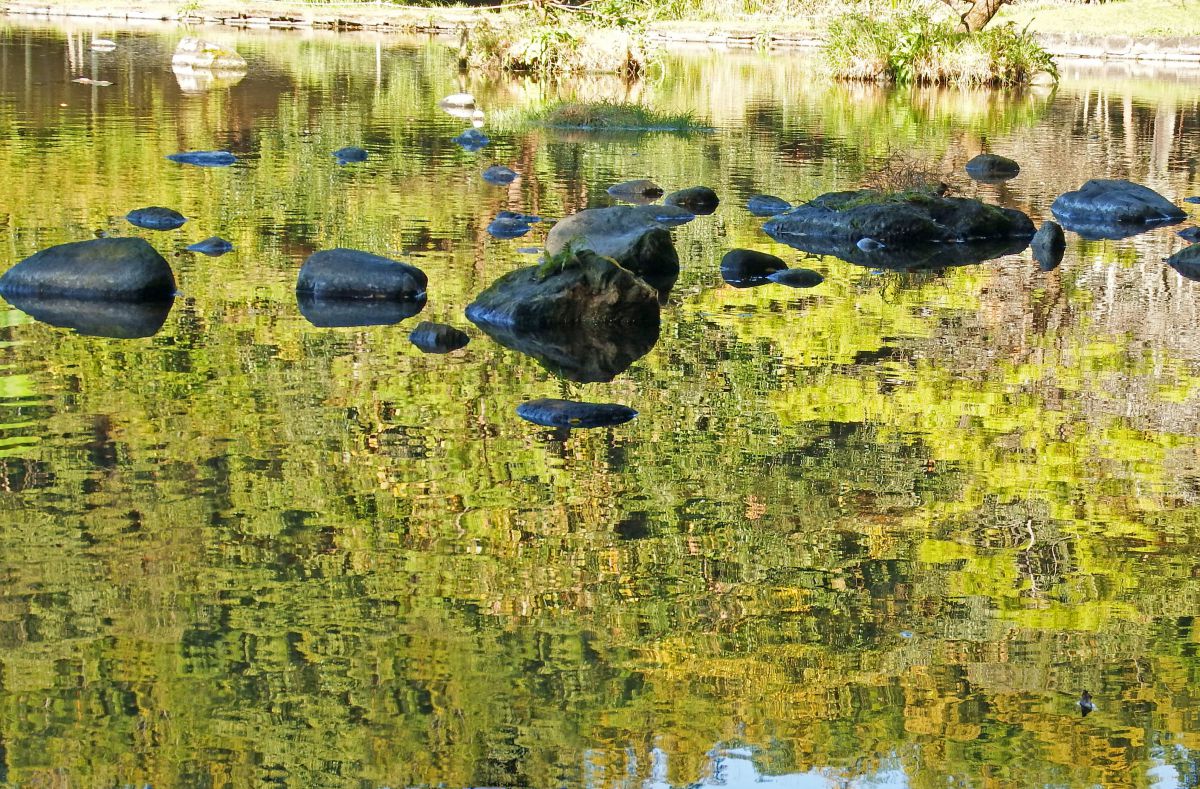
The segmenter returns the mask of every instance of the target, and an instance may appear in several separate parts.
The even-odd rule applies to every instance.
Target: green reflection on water
[[[959,189],[1045,216],[1050,199],[1092,175],[1132,176],[1176,199],[1196,192],[1198,82],[1072,75],[1053,97],[830,87],[802,60],[733,55],[678,58],[662,83],[581,82],[561,90],[696,112],[714,133],[593,138],[504,123],[484,127],[495,143],[474,155],[449,142],[466,124],[436,110],[440,96],[466,87],[503,120],[556,97],[544,84],[459,77],[441,47],[310,35],[229,34],[253,66],[241,83],[200,93],[164,66],[179,32],[100,31],[122,44],[111,56],[81,51],[82,32],[5,26],[0,41],[0,212],[6,265],[48,245],[103,232],[144,235],[171,260],[182,290],[162,331],[148,340],[106,341],[0,313],[0,579],[0,778],[15,784],[119,785],[640,785],[658,766],[679,786],[711,774],[714,744],[751,746],[761,772],[868,776],[899,765],[912,785],[1148,785],[1161,762],[1196,776],[1198,648],[1198,290],[1159,262],[1182,243],[1168,229],[1124,242],[1073,242],[1062,268],[1044,275],[1024,256],[938,273],[871,272],[831,258],[807,259],[765,237],[741,206],[757,191],[798,199],[855,184],[896,152],[942,167]],[[670,189],[705,182],[725,199],[720,211],[675,231],[685,270],[670,297],[658,346],[610,384],[571,385],[471,330],[460,310],[496,276],[531,260],[515,250],[542,237],[496,242],[482,228],[504,207],[554,217],[604,202],[608,184],[646,175]],[[473,344],[449,357],[423,357],[405,340],[409,326],[316,330],[299,315],[291,288],[302,259],[335,244],[400,256],[430,273],[429,317],[469,329]],[[513,407],[539,395],[629,403],[641,416],[622,428],[562,435],[520,422]],[[813,292],[722,287],[716,263],[732,245],[770,250],[827,275]],[[1024,173],[1006,186],[976,186],[957,173],[983,147],[1016,156]],[[192,220],[175,234],[142,233],[121,218],[141,205],[172,205]],[[230,170],[185,169],[163,159],[178,150],[228,148],[244,159]],[[214,260],[183,254],[183,246],[215,233],[234,241],[236,252]],[[514,187],[491,187],[478,173],[498,161],[523,173]],[[329,152],[351,143],[371,150],[365,164],[339,168]],[[1083,719],[1074,700],[1087,687],[1100,708]],[[68,81],[83,71],[115,85],[94,89]]]

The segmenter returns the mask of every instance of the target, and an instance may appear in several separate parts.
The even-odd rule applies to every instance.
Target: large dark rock
[[[336,328],[392,325],[418,314],[427,305],[424,293],[416,298],[404,300],[363,299],[359,298],[322,298],[309,293],[297,292],[297,301],[300,312],[313,326],[320,328]]]
[[[650,179],[635,179],[611,186],[606,190],[609,195],[617,199],[627,202],[639,204],[649,204],[656,200],[663,195],[664,190]]]
[[[969,161],[965,167],[966,172],[972,179],[986,183],[1002,182],[1016,177],[1020,171],[1019,163],[1006,157],[993,154],[980,154]]]
[[[165,322],[173,303],[171,299],[147,302],[95,299],[53,298],[14,294],[5,296],[11,305],[43,323],[57,327],[70,329],[82,335],[124,339],[144,338],[155,335]]]
[[[1051,271],[1060,264],[1065,253],[1065,237],[1062,229],[1056,222],[1046,220],[1036,233],[1031,243],[1034,259],[1043,271]]]
[[[463,348],[471,341],[466,333],[454,327],[444,324],[427,321],[422,321],[410,332],[409,337],[410,342],[425,353],[445,354]]]
[[[547,236],[545,248],[548,256],[560,255],[568,247],[574,250],[586,249],[615,260],[622,266],[637,274],[644,276],[673,275],[679,272],[679,259],[668,230],[661,218],[681,209],[659,210],[670,207],[647,206],[616,206],[605,208],[587,209],[564,218],[552,227]]]
[[[167,231],[177,229],[187,222],[187,218],[173,209],[157,206],[152,206],[131,211],[126,216],[126,220],[135,226],[150,230]]]
[[[164,258],[141,238],[99,238],[54,246],[41,251],[15,265],[0,278],[0,294],[10,300],[20,296],[61,299],[91,299],[137,302],[170,301],[176,289],[172,271]]]
[[[1166,262],[1182,276],[1195,281],[1200,281],[1200,242],[1185,248],[1168,258]]]
[[[941,196],[924,192],[883,193],[875,190],[857,190],[825,194],[767,221],[762,229],[774,238],[799,248],[808,241],[848,242],[852,245],[867,237],[890,248],[931,243],[959,243],[984,240],[1019,239],[1027,243],[1035,231],[1032,221],[1021,211],[986,204],[974,199]]]
[[[310,294],[318,299],[331,300],[359,299],[401,301],[424,301],[427,282],[426,274],[415,266],[354,249],[336,248],[315,253],[306,260],[299,273],[296,290],[300,294]]]
[[[1180,222],[1186,217],[1186,213],[1153,190],[1126,180],[1094,179],[1088,181],[1078,190],[1062,194],[1052,203],[1051,210],[1063,227],[1089,240],[1124,238],[1158,226]]]
[[[593,428],[613,426],[625,423],[637,416],[637,411],[626,406],[610,403],[589,403],[556,399],[547,399],[543,398],[527,402],[517,407],[516,412],[521,418],[542,426],[560,428]]]
[[[551,263],[520,269],[500,278],[468,305],[466,316],[499,343],[533,357],[557,375],[580,382],[609,381],[650,350],[659,337],[659,302],[655,289],[630,272],[585,249],[562,263]]]
[[[787,264],[777,256],[749,249],[732,249],[724,255],[720,264],[720,272],[724,281],[734,287],[745,288],[765,284],[769,275],[788,268]]]
[[[749,198],[746,205],[752,215],[760,217],[774,216],[786,212],[792,208],[792,204],[781,198],[770,195],[756,195]]]
[[[697,215],[705,215],[712,214],[719,205],[719,199],[715,191],[708,187],[702,186],[695,186],[672,192],[663,198],[663,205],[683,208]]]

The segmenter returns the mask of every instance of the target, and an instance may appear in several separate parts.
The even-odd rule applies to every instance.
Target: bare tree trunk
[[[975,0],[972,6],[962,17],[963,26],[969,32],[976,32],[982,29],[996,14],[999,8],[1009,0]]]

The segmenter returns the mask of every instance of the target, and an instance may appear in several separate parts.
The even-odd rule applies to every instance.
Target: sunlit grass
[[[530,118],[534,123],[557,128],[620,131],[648,131],[689,132],[704,131],[707,127],[700,123],[691,112],[675,113],[662,112],[639,104],[607,101],[593,102],[560,102],[535,111]]]

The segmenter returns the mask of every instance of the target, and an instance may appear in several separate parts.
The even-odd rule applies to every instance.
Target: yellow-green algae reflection
[[[958,190],[1046,217],[1053,197],[1092,176],[1133,177],[1177,201],[1198,193],[1200,79],[1163,72],[1104,74],[1067,66],[1054,94],[903,92],[827,84],[805,59],[728,54],[670,57],[660,77],[630,87],[604,78],[558,87],[458,73],[443,45],[315,34],[214,32],[250,59],[247,77],[210,87],[176,80],[167,63],[182,29],[38,28],[2,23],[0,48],[0,265],[97,232],[143,235],[170,259],[182,291],[159,334],[135,341],[87,337],[0,310],[0,782],[23,786],[661,786],[747,775],[837,782],[875,778],[915,786],[1196,786],[1200,769],[1200,570],[1200,289],[1160,262],[1183,244],[1171,227],[1119,243],[1071,240],[1064,265],[1044,274],[1024,255],[941,272],[880,272],[802,255],[768,240],[742,206],[759,191],[797,200],[857,184],[898,153],[945,171]],[[569,383],[468,327],[461,309],[497,276],[529,261],[545,230],[516,241],[491,240],[483,228],[504,207],[554,218],[607,200],[606,185],[648,175],[668,189],[707,183],[724,198],[718,212],[675,231],[684,271],[667,304],[658,346],[610,384]],[[349,245],[414,262],[431,277],[425,317],[469,328],[473,344],[452,356],[423,356],[405,339],[416,318],[392,327],[316,329],[299,314],[292,290],[299,264],[312,250]],[[524,126],[521,115],[562,94],[641,101],[667,111],[693,111],[714,130],[700,135],[587,136]],[[620,428],[559,434],[518,420],[517,404],[546,395],[628,403],[641,415]],[[724,287],[716,263],[735,245],[772,251],[828,277],[813,291]],[[493,144],[473,155],[450,142],[468,124],[436,109],[437,98],[463,88],[477,94]],[[985,148],[1020,160],[1022,176],[1003,186],[978,186],[960,176],[963,162]],[[173,206],[191,220],[172,234],[134,230],[122,216],[145,205]],[[188,169],[163,158],[180,150],[233,149],[243,161],[227,170]],[[194,257],[182,247],[216,233],[237,247],[222,258]],[[486,184],[479,172],[498,161],[523,174],[510,188]],[[329,152],[350,143],[370,150],[368,162],[340,168]],[[118,40],[115,53],[91,53],[93,34]],[[1076,701],[1088,688],[1098,710],[1083,718]]]

